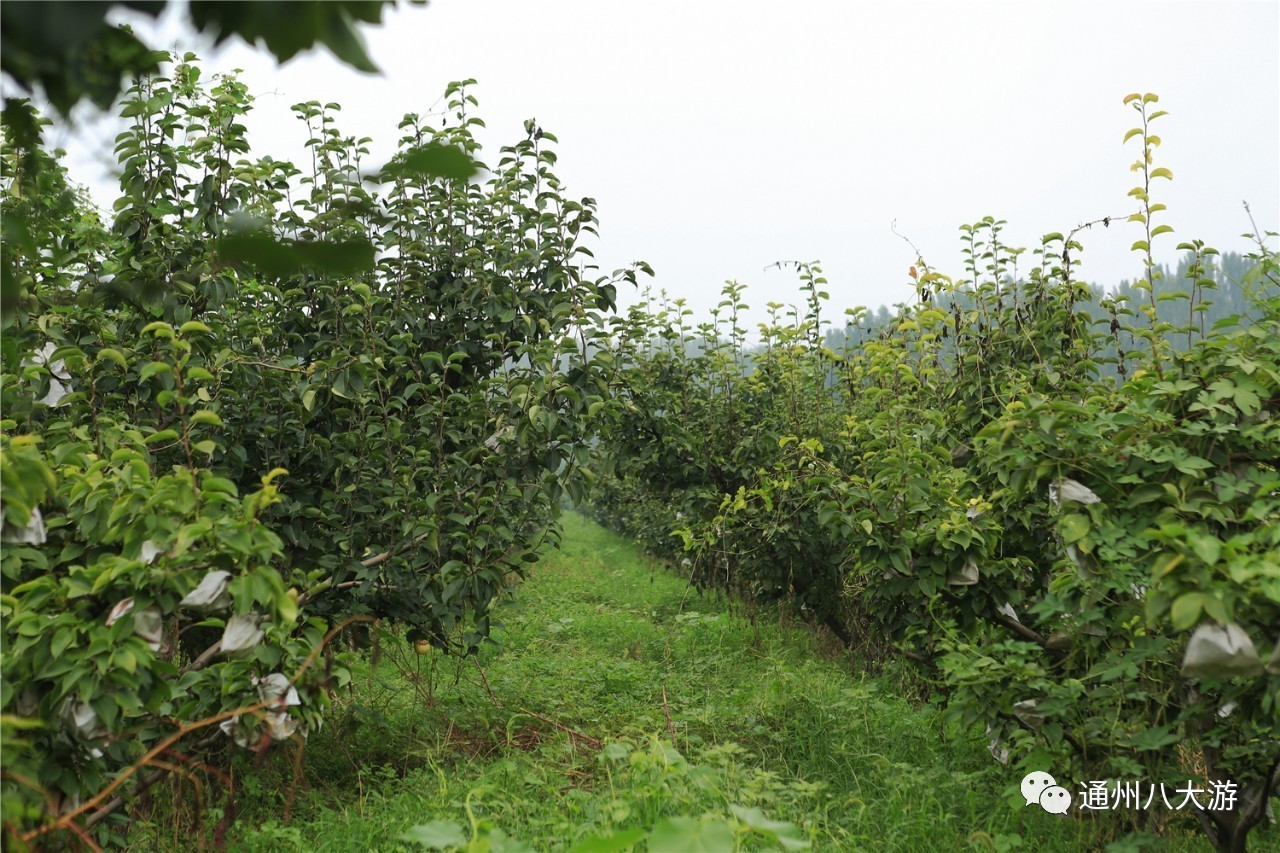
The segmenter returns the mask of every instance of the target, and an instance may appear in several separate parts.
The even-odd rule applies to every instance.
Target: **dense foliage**
[[[111,810],[96,811],[165,767],[209,771],[209,755],[299,736],[320,725],[332,689],[347,677],[323,643],[352,619],[392,618],[414,639],[459,653],[471,653],[488,633],[495,600],[553,533],[562,496],[580,494],[590,421],[602,408],[614,370],[609,351],[597,346],[620,279],[588,277],[594,202],[569,198],[553,173],[555,137],[534,125],[484,174],[468,82],[449,86],[445,114],[405,116],[393,162],[369,167],[365,140],[340,134],[336,104],[298,104],[311,161],[304,167],[252,155],[242,120],[252,101],[234,76],[204,82],[189,53],[166,75],[137,79],[121,105],[132,126],[117,138],[122,190],[107,223],[71,188],[54,156],[7,133],[2,154],[4,219],[24,226],[18,240],[6,232],[5,258],[21,294],[4,327],[2,377],[4,481],[3,624],[4,815],[11,842],[57,829],[81,833]]]
[[[694,583],[796,607],[872,661],[892,653],[910,659],[953,720],[987,733],[997,759],[1082,779],[1238,785],[1232,807],[1195,814],[1218,849],[1241,850],[1280,789],[1280,266],[1261,233],[1246,270],[1193,239],[1175,271],[1156,265],[1152,245],[1169,232],[1151,185],[1172,173],[1155,165],[1154,95],[1127,97],[1141,124],[1132,131],[1141,278],[1108,295],[1078,279],[1081,230],[1046,234],[1026,273],[992,217],[962,228],[968,271],[953,280],[916,261],[913,302],[877,319],[856,308],[840,334],[826,332],[821,269],[798,263],[805,307],[772,304],[755,344],[742,324],[744,288],[731,283],[711,320],[695,327],[680,299],[609,318],[624,272],[592,279],[593,200],[569,198],[554,174],[554,137],[533,124],[486,169],[468,81],[448,87],[445,114],[406,115],[393,161],[369,165],[367,139],[342,134],[336,104],[297,104],[311,161],[303,166],[253,156],[242,120],[252,101],[234,76],[205,82],[189,53],[167,73],[136,77],[121,102],[131,127],[116,139],[122,191],[104,222],[37,138],[43,121],[21,100],[7,103],[2,151],[4,330],[0,352],[3,554],[0,558],[5,844],[16,849],[67,834],[119,843],[117,808],[168,771],[225,779],[228,755],[314,732],[347,672],[328,643],[352,622],[383,619],[417,645],[472,655],[490,632],[496,600],[554,536],[561,501],[583,499],[596,471],[593,513],[679,565]],[[63,104],[115,96],[120,71],[152,69],[162,58],[102,24],[98,5],[88,35],[111,43],[64,45],[86,77],[69,79],[52,57],[6,50],[6,70]],[[280,56],[321,40],[361,65],[353,19],[377,20],[382,2],[336,4],[293,33],[234,4],[195,4],[192,15],[225,33],[269,33]],[[1117,815],[1125,831],[1162,832],[1168,816],[1142,811]],[[5,26],[42,12],[25,4],[6,11]]]
[[[104,109],[110,108],[122,90],[125,76],[158,73],[168,54],[148,46],[130,28],[113,26],[107,16],[112,9],[158,18],[170,4],[167,0],[113,0],[109,2],[71,2],[67,0],[11,0],[0,11],[0,69],[28,94],[39,90],[64,116],[84,98]],[[317,44],[324,45],[342,61],[365,72],[377,70],[361,44],[358,24],[380,24],[384,8],[394,0],[346,0],[301,4],[268,0],[249,4],[193,0],[183,9],[194,29],[214,35],[217,44],[235,35],[252,44],[259,41],[282,62]]]
[[[1280,266],[1260,233],[1250,269],[1229,296],[1250,314],[1205,322],[1221,282],[1212,272],[1217,252],[1197,240],[1183,243],[1182,281],[1167,280],[1152,258],[1152,243],[1171,232],[1151,185],[1173,174],[1155,163],[1155,95],[1126,97],[1140,123],[1124,139],[1140,146],[1133,192],[1142,278],[1123,292],[1105,296],[1078,279],[1080,232],[1045,234],[1029,273],[1015,273],[1019,250],[1001,242],[1002,221],[989,218],[963,228],[968,275],[952,280],[919,261],[909,274],[917,298],[879,325],[855,309],[834,350],[822,334],[823,279],[816,265],[799,264],[807,307],[802,311],[771,305],[756,348],[746,347],[741,286],[731,284],[713,321],[692,328],[679,300],[635,314],[633,335],[616,343],[628,369],[630,405],[618,408],[600,448],[605,477],[591,499],[595,515],[681,565],[696,583],[733,589],[757,600],[789,602],[871,657],[896,651],[914,661],[953,717],[990,735],[996,757],[1076,779],[1238,785],[1234,807],[1195,814],[1218,849],[1241,850],[1280,787]],[[1168,816],[1139,810],[1112,814],[1136,831],[1159,831]]]

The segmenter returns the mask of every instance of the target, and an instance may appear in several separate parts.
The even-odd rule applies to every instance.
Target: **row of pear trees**
[[[635,309],[630,336],[616,344],[628,370],[626,401],[611,411],[591,507],[597,517],[675,563],[699,585],[729,589],[755,601],[783,601],[824,625],[870,660],[889,654],[908,659],[957,723],[983,737],[1014,783],[1028,771],[1052,771],[1059,779],[1104,780],[1105,797],[1115,798],[1125,782],[1176,790],[1199,787],[1201,808],[1134,809],[1109,812],[1111,834],[1158,832],[1196,820],[1218,850],[1243,850],[1250,830],[1268,824],[1280,779],[1280,266],[1260,233],[1252,272],[1238,283],[1251,305],[1252,323],[1229,319],[1208,329],[1198,319],[1213,299],[1215,250],[1196,240],[1177,245],[1189,257],[1186,280],[1160,280],[1152,243],[1174,245],[1153,188],[1172,173],[1156,164],[1155,95],[1126,97],[1138,121],[1124,142],[1138,146],[1131,214],[1044,236],[1027,273],[995,218],[962,227],[967,273],[953,280],[918,260],[909,275],[917,297],[884,327],[865,331],[863,310],[851,310],[839,350],[826,346],[821,319],[826,283],[816,265],[797,264],[806,304],[792,309],[772,303],[757,345],[747,346],[742,286],[730,283],[711,321],[695,326],[681,300]],[[1136,301],[1096,295],[1078,276],[1082,230],[1133,227],[1143,276]]]
[[[554,136],[527,122],[525,136],[483,164],[470,81],[449,86],[441,113],[405,116],[391,162],[369,163],[369,139],[342,135],[337,104],[296,104],[308,156],[304,166],[252,154],[244,120],[253,100],[233,75],[205,80],[189,53],[131,85],[119,104],[129,127],[115,139],[121,190],[107,217],[92,207],[37,136],[7,124],[1,153],[6,293],[0,387],[3,494],[0,703],[5,751],[2,792],[6,847],[43,846],[69,834],[117,844],[125,804],[168,770],[215,777],[230,752],[303,737],[321,724],[333,691],[350,677],[326,644],[352,622],[383,619],[403,627],[410,639],[462,654],[473,651],[490,630],[493,604],[555,534],[561,500],[582,493],[589,424],[609,402],[617,365],[597,339],[607,331],[617,287],[633,270],[595,278],[586,242],[595,234],[594,200],[570,198],[554,173]],[[29,105],[5,113],[28,130],[44,123]]]

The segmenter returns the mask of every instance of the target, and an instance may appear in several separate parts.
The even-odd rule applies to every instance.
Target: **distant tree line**
[[[1168,335],[1169,344],[1183,352],[1221,323],[1253,324],[1258,318],[1256,305],[1249,300],[1250,277],[1257,262],[1235,251],[1198,259],[1195,252],[1187,251],[1174,266],[1159,265],[1153,269],[1157,277],[1156,321],[1170,324],[1182,333]],[[1152,298],[1127,278],[1111,289],[1096,283],[1087,284],[1088,295],[1076,303],[1077,311],[1089,317],[1096,331],[1106,334],[1111,317],[1105,301],[1112,300],[1122,313],[1135,313]],[[882,306],[841,328],[831,328],[825,331],[825,345],[835,353],[845,352],[865,340],[879,336],[901,315],[904,305]],[[963,291],[937,298],[937,307],[948,311],[973,309],[976,303],[971,292]],[[1117,348],[1114,339],[1099,350],[1102,375],[1117,375]],[[1126,353],[1132,353],[1143,345],[1131,334],[1123,331],[1119,340]],[[1002,284],[1009,299],[1015,299],[1021,291],[1021,283],[1008,279]]]

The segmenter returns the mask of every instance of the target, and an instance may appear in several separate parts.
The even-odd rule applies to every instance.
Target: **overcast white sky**
[[[606,272],[641,258],[653,264],[657,286],[687,298],[702,317],[728,278],[747,283],[749,305],[799,301],[794,273],[763,270],[777,260],[820,260],[830,281],[832,320],[849,306],[891,304],[907,299],[912,250],[890,230],[893,221],[941,272],[962,276],[958,226],[990,214],[1009,221],[1005,239],[1031,250],[1046,231],[1067,231],[1083,221],[1132,212],[1130,164],[1139,150],[1120,141],[1136,117],[1120,102],[1129,91],[1156,92],[1170,114],[1154,128],[1165,142],[1156,155],[1176,176],[1158,189],[1177,237],[1158,243],[1157,260],[1172,261],[1176,242],[1198,236],[1223,251],[1247,249],[1242,199],[1250,202],[1260,227],[1280,231],[1280,3],[1271,2],[763,2],[543,0],[433,0],[429,6],[392,10],[383,26],[364,31],[380,76],[361,75],[318,50],[278,67],[268,53],[233,42],[214,52],[169,19],[145,36],[155,44],[199,51],[207,73],[237,68],[258,98],[249,126],[255,153],[301,160],[303,132],[288,106],[311,99],[342,103],[342,132],[373,137],[375,160],[390,153],[404,112],[429,112],[450,80],[475,77],[488,152],[520,138],[523,119],[532,117],[560,138],[558,173],[572,194],[597,198],[602,232],[595,254]],[[1084,233],[1083,277],[1103,284],[1134,277],[1140,263],[1129,250],[1139,226],[1121,224]],[[53,138],[71,151],[74,175],[105,199],[104,163],[117,127],[100,119]]]

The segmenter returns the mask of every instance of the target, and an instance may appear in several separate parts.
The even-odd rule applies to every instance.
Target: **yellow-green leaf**
[[[222,426],[223,422],[218,414],[210,410],[199,410],[191,416],[190,421],[193,424],[200,424],[218,426]]]
[[[95,361],[101,361],[105,359],[114,362],[123,368],[127,368],[127,363],[122,353],[115,349],[111,348],[105,348],[100,350]]]
[[[1072,513],[1063,517],[1059,526],[1065,542],[1069,545],[1080,540],[1089,532],[1091,525],[1088,516],[1078,513]]]
[[[175,333],[173,328],[169,323],[162,321],[156,321],[149,324],[142,329],[142,334],[152,333],[158,336],[162,336],[171,339],[175,338]]]
[[[1186,630],[1194,626],[1199,619],[1204,603],[1204,594],[1197,592],[1183,594],[1174,601],[1170,611],[1170,615],[1173,626],[1176,630]]]

